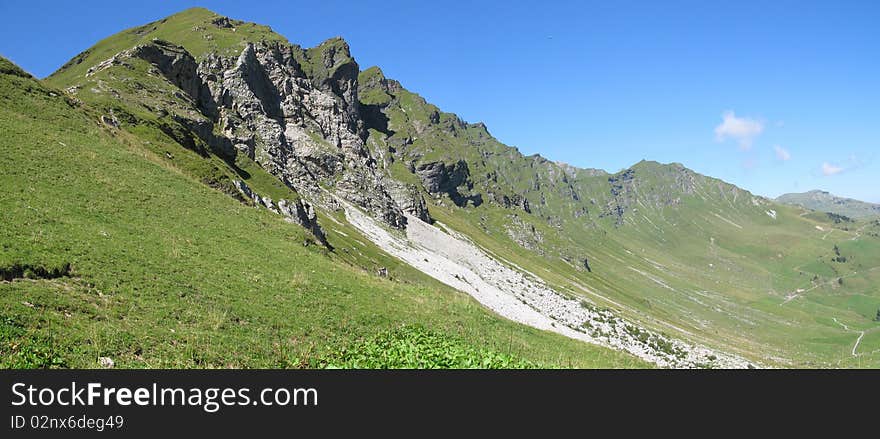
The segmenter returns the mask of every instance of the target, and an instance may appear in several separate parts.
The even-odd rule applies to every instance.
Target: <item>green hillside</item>
[[[613,175],[601,171],[580,169],[535,156],[527,157],[493,139],[483,125],[463,123],[456,115],[443,112],[383,75],[377,67],[361,72],[360,83],[363,104],[376,106],[386,115],[387,125],[370,131],[374,143],[394,151],[388,167],[393,175],[417,180],[418,169],[427,163],[444,162],[448,168],[463,159],[469,172],[454,192],[436,193],[430,198],[432,216],[464,233],[495,254],[543,277],[558,288],[615,310],[648,326],[774,366],[880,366],[880,346],[875,342],[880,326],[874,319],[880,304],[880,246],[873,221],[838,221],[834,216],[815,215],[757,196],[719,180],[698,174],[680,165],[644,161]],[[856,356],[851,354],[857,340]]]
[[[401,344],[399,357],[375,360],[367,366],[417,367],[442,352],[457,360],[438,364],[455,367],[492,366],[641,367],[645,365],[627,355],[505,321],[490,314],[472,300],[390,259],[370,244],[356,244],[337,232],[328,232],[335,253],[317,245],[305,230],[263,210],[258,210],[204,184],[189,171],[188,162],[223,163],[180,147],[171,151],[178,163],[156,153],[145,139],[103,123],[97,110],[27,76],[4,58],[0,62],[0,146],[6,155],[0,174],[0,353],[1,367],[99,367],[99,357],[110,357],[118,367],[320,367],[326,364],[355,365],[361,348],[369,353],[375,343]],[[375,263],[389,268],[389,278],[375,275]],[[340,226],[335,229],[357,240],[355,231]],[[424,331],[428,336],[412,336],[413,331]],[[356,246],[361,255],[350,256]]]

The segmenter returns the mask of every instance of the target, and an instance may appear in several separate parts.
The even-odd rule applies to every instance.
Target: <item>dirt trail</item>
[[[797,298],[802,296],[811,291],[822,286],[830,285],[839,281],[836,279],[844,279],[852,277],[858,275],[860,271],[855,271],[851,273],[829,281],[817,284],[808,289],[801,291],[796,291],[788,295],[784,301],[779,304],[780,306],[784,305]],[[880,269],[880,265],[863,271],[871,272]],[[793,268],[794,271],[799,271],[800,266],[798,266]]]
[[[861,341],[865,334],[865,331],[852,330],[846,325],[840,322],[836,318],[832,318],[835,322],[849,332],[853,332],[860,333],[852,349],[851,354],[854,357],[859,356],[856,352]]]
[[[861,236],[861,232],[871,223],[867,223],[863,225],[854,232],[855,234],[855,236],[849,240],[854,241],[860,238]]]

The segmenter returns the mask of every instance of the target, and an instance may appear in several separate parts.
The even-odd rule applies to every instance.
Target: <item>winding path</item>
[[[794,299],[801,297],[807,293],[819,287],[824,286],[830,285],[837,281],[836,279],[844,279],[852,277],[858,275],[860,271],[855,271],[851,273],[825,282],[814,285],[810,288],[799,292],[795,291],[795,292],[788,295],[784,301],[779,304],[779,306],[785,305]],[[872,272],[880,269],[880,265],[863,271]],[[799,271],[799,268],[803,265],[792,268],[796,271]]]
[[[860,333],[852,349],[851,353],[853,357],[859,356],[856,352],[859,345],[861,341],[865,334],[865,331],[859,331],[848,328],[848,326],[840,322],[835,318],[832,319],[839,325],[844,328],[844,330],[851,332],[855,332]]]

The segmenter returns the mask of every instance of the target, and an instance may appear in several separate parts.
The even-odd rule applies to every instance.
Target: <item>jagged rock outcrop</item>
[[[415,167],[414,171],[422,181],[423,186],[427,192],[435,196],[447,195],[459,207],[468,205],[479,206],[482,202],[482,196],[478,194],[469,194],[474,185],[469,181],[470,173],[467,162],[462,159],[453,163],[435,162],[422,163]]]
[[[160,40],[137,46],[91,68],[89,74],[116,64],[123,64],[126,57],[136,57],[153,64],[160,73],[189,97],[204,117],[172,116],[173,120],[186,127],[222,156],[232,159],[236,152],[245,154],[290,186],[320,203],[333,207],[335,202],[325,189],[332,186],[337,195],[363,208],[392,226],[402,228],[407,223],[402,209],[390,195],[364,143],[366,138],[360,114],[357,93],[358,66],[351,57],[345,42],[335,39],[320,46],[311,54],[294,46],[279,44],[248,44],[237,58],[225,58],[210,53],[200,64],[182,47]],[[428,220],[424,201],[412,196],[401,196],[397,187],[398,199],[417,217]],[[172,127],[163,127],[166,133],[183,145],[196,149],[192,141]],[[216,126],[224,135],[215,135]]]
[[[293,203],[283,199],[278,201],[278,209],[283,216],[287,219],[302,226],[308,230],[326,247],[332,249],[332,247],[327,240],[323,230],[319,225],[316,212],[312,205],[302,200],[297,200]]]
[[[279,213],[279,212],[271,198],[267,197],[263,197],[256,193],[244,182],[239,180],[233,181],[233,186],[247,199],[251,200],[255,206],[262,206],[275,213]]]
[[[216,110],[216,105],[207,87],[198,74],[197,70],[198,66],[194,58],[184,48],[162,40],[154,39],[151,43],[137,46],[129,51],[130,56],[140,58],[156,66],[163,75],[167,79],[179,88],[197,103],[199,109],[208,115],[213,115]]]
[[[540,255],[544,255],[545,253],[543,248],[544,238],[543,234],[532,225],[524,221],[516,215],[507,215],[508,222],[505,225],[505,230],[509,238],[525,249],[530,250]]]
[[[363,111],[358,98],[358,65],[351,56],[347,44],[337,37],[307,50],[282,42],[248,42],[237,56],[224,56],[213,52],[205,54],[199,62],[183,47],[158,39],[128,49],[88,69],[86,77],[116,65],[131,67],[131,59],[138,58],[151,64],[151,74],[160,74],[181,91],[175,96],[190,107],[156,110],[164,118],[155,124],[170,137],[185,147],[207,157],[208,152],[201,144],[209,145],[210,150],[232,163],[236,154],[245,154],[300,194],[327,209],[339,208],[336,197],[340,197],[396,228],[405,228],[407,212],[424,221],[431,221],[427,206],[418,189],[389,178],[366,145],[368,111]],[[468,202],[454,190],[467,178],[467,165],[462,161],[451,169],[449,190],[457,204]],[[211,22],[221,28],[232,26],[232,22],[222,17]]]
[[[451,164],[446,164],[442,162],[432,162],[419,165],[416,169],[417,174],[421,179],[425,188],[428,192],[433,194],[442,193],[449,193],[457,191],[458,187],[464,184],[469,174],[467,162],[459,161]]]
[[[601,216],[612,216],[615,221],[615,225],[619,227],[624,224],[624,214],[633,202],[635,171],[627,168],[624,172],[608,177],[611,197],[608,202],[606,209]]]
[[[414,216],[427,223],[432,223],[433,221],[429,214],[426,202],[419,189],[414,185],[401,183],[396,181],[388,181],[389,193],[392,198],[402,210]]]
[[[160,74],[183,92],[176,97],[187,99],[200,113],[194,114],[183,112],[168,114],[171,120],[184,127],[207,144],[211,150],[220,156],[229,159],[235,158],[231,140],[214,134],[214,121],[217,115],[217,105],[206,84],[200,76],[196,60],[184,48],[163,40],[153,39],[151,42],[139,45],[119,53],[89,69],[87,76],[115,65],[131,67],[131,59],[139,59],[152,64],[155,74]],[[204,156],[208,153],[196,146],[190,133],[186,133],[164,122],[159,127],[163,132],[186,148],[193,150]]]
[[[132,58],[139,58],[155,66],[162,75],[197,103],[200,111],[210,113],[215,104],[211,101],[211,94],[197,73],[197,64],[194,58],[183,47],[158,39],[153,39],[150,43],[142,44],[121,52],[106,60],[88,69],[86,77],[115,65],[131,66],[126,60]]]
[[[313,206],[307,202],[300,200],[292,201],[284,199],[278,200],[277,204],[269,197],[262,196],[253,191],[245,182],[238,180],[232,182],[237,190],[248,200],[252,200],[255,206],[259,207],[261,206],[276,214],[283,215],[286,220],[300,225],[309,230],[322,245],[332,249],[323,230],[319,224],[316,212]]]
[[[232,20],[231,20],[227,17],[217,17],[211,21],[211,24],[221,28],[230,28],[234,27],[233,24]]]
[[[246,154],[268,171],[311,199],[328,207],[334,207],[333,199],[327,192],[328,187],[345,199],[365,209],[391,226],[402,228],[407,223],[403,211],[391,197],[366,147],[362,123],[358,113],[357,86],[357,65],[348,53],[348,46],[340,40],[332,40],[318,48],[312,56],[297,47],[281,44],[248,44],[235,60],[210,54],[197,68],[217,105],[218,126],[239,152]]]
[[[532,213],[528,199],[523,196],[517,194],[512,196],[490,192],[489,196],[491,200],[505,208],[518,208],[527,213]]]

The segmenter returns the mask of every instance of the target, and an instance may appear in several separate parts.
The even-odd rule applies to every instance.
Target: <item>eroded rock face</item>
[[[207,87],[198,74],[196,61],[184,48],[161,40],[154,40],[149,44],[139,45],[129,51],[130,56],[140,58],[156,66],[165,77],[195,101],[200,109],[209,115],[213,114],[216,110],[216,106]]]
[[[508,236],[516,243],[524,248],[535,252],[540,255],[544,255],[543,245],[544,241],[543,234],[537,230],[534,226],[525,222],[516,215],[508,215],[505,230]]]
[[[88,75],[114,65],[127,65],[131,59],[138,58],[151,64],[157,72],[180,89],[181,97],[185,96],[202,113],[185,117],[175,113],[172,118],[208,144],[212,151],[224,158],[230,159],[234,158],[234,151],[230,139],[214,134],[213,129],[217,113],[217,105],[206,84],[200,76],[198,70],[198,65],[195,60],[184,48],[162,40],[155,39],[150,42],[119,53],[107,60],[91,68]],[[203,155],[208,153],[197,149],[188,134],[177,132],[169,127],[161,127],[168,135],[182,145]]]
[[[417,175],[422,179],[425,189],[431,193],[448,193],[457,190],[458,186],[464,184],[469,174],[467,162],[459,161],[452,164],[446,164],[442,162],[433,162],[420,165],[416,168]]]
[[[511,196],[490,192],[489,195],[490,199],[504,208],[519,208],[527,213],[531,213],[531,211],[528,199],[518,194]]]
[[[359,206],[394,227],[403,228],[406,222],[401,206],[392,197],[364,143],[366,136],[359,110],[357,91],[358,66],[348,53],[348,46],[340,40],[333,40],[308,52],[293,46],[279,44],[246,46],[238,57],[229,59],[209,54],[200,64],[182,47],[158,39],[120,53],[89,70],[89,75],[113,65],[127,64],[127,59],[139,58],[148,62],[170,82],[177,86],[201,113],[189,116],[173,115],[174,119],[208,144],[214,152],[229,159],[240,153],[246,154],[294,189],[328,208],[333,208],[334,202],[330,191]],[[407,196],[397,196],[397,200],[419,218],[428,218],[422,200],[405,191]]]
[[[328,210],[338,209],[337,196],[360,207],[373,216],[396,228],[406,227],[405,211],[424,221],[430,221],[425,202],[418,188],[393,180],[380,168],[365,143],[368,136],[358,97],[358,65],[350,55],[348,45],[340,39],[331,39],[315,48],[306,50],[294,45],[264,42],[247,44],[237,56],[206,55],[199,63],[184,48],[161,40],[156,39],[120,53],[88,70],[90,75],[114,65],[130,64],[135,57],[152,64],[152,73],[160,74],[181,90],[177,97],[191,103],[195,111],[184,108],[170,114],[170,118],[187,130],[165,125],[159,127],[181,144],[205,156],[209,153],[192,141],[194,137],[200,138],[215,153],[232,162],[238,154],[245,154],[306,198]],[[449,176],[454,186],[467,176],[467,165],[463,163],[454,166]],[[213,24],[223,27],[231,25],[229,20],[220,20]]]
[[[316,212],[313,206],[307,202],[300,200],[292,201],[284,199],[278,200],[277,204],[269,197],[262,196],[253,191],[244,181],[237,180],[232,183],[245,199],[251,200],[256,207],[264,207],[273,213],[283,215],[287,221],[299,224],[311,232],[314,237],[324,246],[332,249],[329,243],[326,239],[325,233],[319,224]]]
[[[268,45],[248,45],[235,60],[209,56],[198,68],[218,106],[218,122],[223,132],[241,153],[247,154],[267,170],[316,202],[333,205],[324,188],[329,188],[345,199],[365,209],[388,224],[398,228],[405,228],[406,220],[401,209],[389,194],[364,143],[365,136],[358,110],[357,87],[357,65],[348,53],[347,45],[336,43],[320,51],[316,60],[305,59],[306,54],[297,48],[280,44]],[[303,66],[305,60],[316,65]]]
[[[323,229],[320,227],[314,207],[309,203],[302,200],[296,200],[294,203],[287,200],[279,200],[278,205],[278,210],[287,220],[301,225],[311,232],[325,247],[332,248],[326,239]]]
[[[478,194],[466,195],[473,187],[467,162],[460,160],[450,164],[442,162],[431,162],[418,165],[414,170],[421,180],[424,188],[429,193],[437,197],[446,195],[458,206],[472,205],[477,206],[483,203],[482,196]]]
[[[391,189],[389,192],[392,198],[403,211],[412,215],[427,223],[432,223],[433,221],[429,214],[425,200],[416,186],[393,181],[389,185]]]
[[[635,172],[632,168],[627,170],[617,175],[610,176],[608,179],[611,197],[608,202],[606,209],[601,216],[610,216],[614,217],[616,226],[622,226],[624,223],[624,215],[634,201],[634,188]]]

